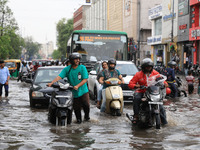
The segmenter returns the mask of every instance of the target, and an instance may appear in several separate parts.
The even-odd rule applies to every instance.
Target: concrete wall
[[[119,31],[123,31],[123,6],[122,8],[123,4],[123,1],[121,0],[107,0],[107,28],[108,30]]]
[[[164,18],[165,18],[171,14],[172,12],[172,6],[173,4],[171,3],[171,9],[168,8],[169,5],[170,7],[170,2],[172,2],[173,0],[162,0],[163,12],[162,11],[163,16],[162,25],[162,37],[163,41],[161,42],[166,43],[170,42],[171,38],[172,24],[172,19],[169,18],[168,20],[164,20]],[[178,0],[174,0],[174,11],[175,15],[173,26],[173,37],[175,43],[177,40],[177,31],[178,9],[177,10],[178,6]]]

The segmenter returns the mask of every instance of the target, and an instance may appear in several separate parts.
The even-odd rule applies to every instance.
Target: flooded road
[[[120,149],[118,150],[127,149],[135,149],[142,150],[146,149],[163,150],[181,149],[190,150],[199,149],[200,145],[200,99],[197,94],[189,95],[188,97],[175,100],[167,100],[165,107],[167,112],[168,125],[163,127],[159,131],[154,128],[146,129],[139,129],[131,125],[130,121],[125,116],[126,113],[132,113],[132,105],[125,105],[124,114],[120,117],[114,117],[104,114],[100,114],[93,101],[91,101],[91,110],[90,115],[91,119],[90,122],[84,122],[80,125],[75,123],[75,116],[73,113],[73,123],[67,127],[57,127],[49,123],[47,119],[47,108],[38,108],[32,109],[29,105],[29,98],[28,93],[29,89],[29,85],[12,80],[9,84],[10,86],[10,93],[8,101],[4,100],[0,105],[0,149],[17,150],[26,150],[30,149],[45,150],[53,149],[51,150],[86,149]]]

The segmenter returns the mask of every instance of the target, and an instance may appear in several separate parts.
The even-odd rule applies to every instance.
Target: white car
[[[132,102],[133,92],[134,91],[130,90],[128,86],[129,82],[136,73],[138,70],[135,64],[131,61],[116,61],[116,67],[122,75],[125,82],[125,84],[121,85],[123,91],[124,101],[125,102]],[[89,72],[88,85],[89,90],[91,98],[94,100],[98,99],[97,98],[97,91],[99,90],[100,86],[100,85],[96,78],[97,78],[97,74],[102,70],[102,66],[101,65],[102,61],[98,61],[95,65],[93,69]]]

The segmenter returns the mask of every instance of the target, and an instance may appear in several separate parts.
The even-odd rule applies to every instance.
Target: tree
[[[67,47],[67,43],[73,31],[73,19],[66,20],[65,18],[64,18],[60,20],[57,25],[57,41],[58,51],[63,55],[60,57],[66,57]]]
[[[0,57],[4,59],[9,58],[16,58],[20,56],[21,54],[21,48],[23,45],[23,40],[19,34],[17,34],[18,28],[18,26],[11,10],[7,5],[8,0],[0,0]]]
[[[52,54],[52,58],[54,59],[58,59],[61,58],[62,55],[60,51],[58,50],[54,50]]]
[[[38,53],[41,46],[42,45],[36,42],[34,42],[32,37],[28,37],[26,38],[25,39],[25,46],[24,47],[26,50],[27,59],[30,60],[33,58],[34,58],[35,54],[36,56],[37,54]]]

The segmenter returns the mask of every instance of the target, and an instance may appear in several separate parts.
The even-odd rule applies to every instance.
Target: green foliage
[[[25,43],[24,47],[26,51],[26,53],[28,60],[33,59],[37,53],[38,53],[41,46],[39,43],[33,41],[32,37],[29,37],[25,38]]]
[[[4,59],[11,58],[19,58],[21,54],[21,48],[23,45],[23,40],[20,35],[17,34],[18,30],[18,27],[12,12],[10,8],[7,5],[8,0],[0,0],[0,57]]]
[[[54,59],[58,59],[62,57],[60,56],[62,56],[60,51],[58,50],[54,50],[53,54],[52,52],[52,58]]]
[[[63,19],[60,20],[57,25],[57,42],[58,50],[60,51],[61,55],[61,57],[65,57],[66,56],[67,48],[67,43],[73,31],[73,19],[70,19],[66,21],[67,20],[63,18]]]

